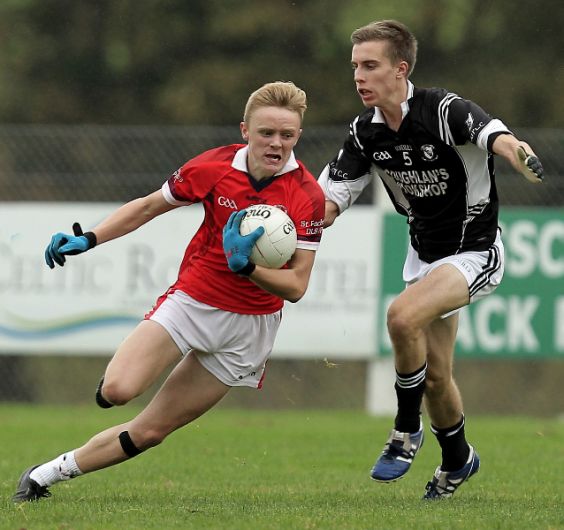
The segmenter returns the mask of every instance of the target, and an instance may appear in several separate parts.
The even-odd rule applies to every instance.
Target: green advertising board
[[[505,208],[500,217],[505,254],[505,273],[501,285],[489,296],[461,310],[456,350],[457,355],[488,357],[564,357],[564,211],[556,209],[513,209]],[[385,324],[386,310],[393,299],[404,287],[401,275],[408,241],[407,225],[405,218],[395,213],[385,213],[383,227],[383,245],[381,275],[381,293],[378,310],[377,336],[381,355],[391,355],[391,347]]]

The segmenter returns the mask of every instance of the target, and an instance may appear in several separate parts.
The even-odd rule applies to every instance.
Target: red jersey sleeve
[[[293,196],[294,199],[291,216],[295,222],[297,233],[297,248],[312,250],[317,250],[321,241],[325,211],[325,199],[324,194],[320,186],[314,177],[300,163],[302,170],[302,177]]]
[[[195,157],[187,162],[172,174],[162,186],[162,192],[167,202],[174,205],[187,205],[200,202],[205,198],[225,171],[221,171],[222,162],[225,162],[225,170],[229,170],[234,151],[236,146],[227,146],[209,150]]]

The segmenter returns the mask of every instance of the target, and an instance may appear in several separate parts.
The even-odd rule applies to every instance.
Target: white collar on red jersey
[[[247,160],[248,146],[246,146],[236,152],[231,165],[234,169],[248,173],[249,173],[248,169]],[[296,159],[293,151],[292,151],[288,160],[283,169],[273,176],[278,176],[291,171],[298,169],[299,166]]]
[[[406,100],[401,103],[402,119],[404,118],[409,111],[409,107],[408,100],[413,97],[414,85],[408,79],[407,84],[408,84],[407,89],[407,95]],[[387,123],[381,111],[378,107],[374,107],[374,113],[373,117],[371,121],[373,123]]]

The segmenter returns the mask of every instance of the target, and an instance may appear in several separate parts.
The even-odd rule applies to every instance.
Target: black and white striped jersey
[[[397,211],[406,216],[409,224],[411,242],[422,260],[429,262],[464,251],[488,249],[495,240],[498,224],[498,198],[495,183],[491,145],[498,134],[511,133],[500,120],[491,118],[479,105],[440,88],[419,89],[408,82],[408,99],[402,104],[403,120],[397,132],[389,128],[378,108],[367,109],[350,123],[350,133],[337,157],[329,163],[318,178],[327,198],[337,203],[341,212],[352,204],[375,174],[379,175]]]

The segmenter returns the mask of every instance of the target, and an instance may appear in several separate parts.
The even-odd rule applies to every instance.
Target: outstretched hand
[[[254,266],[250,261],[250,256],[253,248],[256,242],[264,233],[264,228],[260,226],[252,232],[244,236],[240,234],[240,224],[246,213],[246,209],[232,213],[223,229],[223,246],[225,254],[230,270],[238,274],[249,275],[254,270]]]
[[[517,157],[518,158],[521,172],[524,177],[531,182],[535,183],[539,183],[543,181],[544,175],[543,167],[539,159],[536,155],[527,152],[523,146],[519,145],[516,149]]]
[[[52,236],[51,240],[45,251],[45,259],[46,263],[51,269],[55,268],[55,263],[63,267],[66,260],[65,255],[74,255],[82,253],[96,246],[96,235],[92,232],[83,233],[82,229],[79,223],[73,223],[73,231],[74,235],[70,235],[60,232]]]

